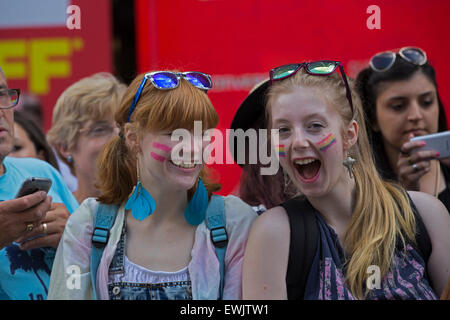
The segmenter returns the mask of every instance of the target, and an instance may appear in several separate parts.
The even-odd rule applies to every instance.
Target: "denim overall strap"
[[[109,239],[110,230],[114,224],[116,217],[118,209],[118,205],[105,205],[100,203],[96,212],[94,216],[94,226],[92,238],[91,258],[90,265],[91,279],[93,291],[93,299],[96,300],[97,296],[96,279],[98,267],[99,266],[104,249]]]
[[[218,300],[222,300],[223,296],[224,283],[225,267],[225,257],[228,241],[228,236],[226,230],[226,224],[225,211],[224,196],[212,195],[206,214],[205,220],[207,228],[210,230],[211,239],[215,247],[216,254],[219,262],[220,282],[218,297]]]
[[[142,272],[142,267],[135,264],[127,259],[125,251],[126,249],[126,219],[124,219],[121,235],[116,247],[109,269],[108,293],[111,300],[192,300],[192,292],[191,283],[189,279],[184,280],[176,277],[164,276],[158,278],[160,275],[158,271],[153,274],[155,279],[150,279],[153,271],[147,269]],[[189,278],[188,273],[187,267],[183,269]]]

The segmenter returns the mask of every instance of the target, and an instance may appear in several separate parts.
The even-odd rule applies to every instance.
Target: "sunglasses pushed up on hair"
[[[394,64],[396,60],[397,54],[392,51],[387,51],[375,54],[370,60],[369,64],[373,71],[382,72],[389,70]],[[415,47],[405,47],[398,50],[398,55],[404,60],[412,64],[420,66],[425,64],[427,62],[427,58],[426,54],[422,49]]]
[[[353,116],[354,112],[353,101],[352,102],[351,92],[345,72],[342,63],[338,61],[326,60],[322,60],[318,61],[308,62],[292,64],[288,64],[274,68],[270,72],[270,77],[271,85],[275,81],[283,80],[296,74],[300,69],[304,68],[307,73],[311,75],[318,76],[326,76],[331,74],[339,68],[340,73],[344,82],[346,90],[346,96],[350,106]]]
[[[139,100],[142,91],[148,79],[152,84],[152,85],[158,89],[163,90],[168,90],[178,88],[181,78],[183,78],[196,87],[206,92],[212,88],[212,81],[210,75],[204,73],[192,71],[180,73],[168,71],[158,71],[145,74],[143,79],[136,93],[129,110],[128,117],[128,123],[130,120],[130,118]]]

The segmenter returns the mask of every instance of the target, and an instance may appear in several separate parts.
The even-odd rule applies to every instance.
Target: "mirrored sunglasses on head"
[[[394,51],[386,51],[384,52],[378,53],[371,58],[369,64],[373,71],[381,72],[389,70],[394,64],[398,55]],[[399,50],[398,54],[402,59],[412,64],[420,66],[425,64],[427,62],[427,58],[426,54],[422,49],[415,47],[404,47]]]
[[[212,81],[210,75],[204,73],[198,72],[188,72],[178,73],[167,71],[159,71],[155,72],[152,72],[145,75],[145,78],[149,79],[156,88],[163,90],[173,89],[179,87],[180,78],[182,77],[196,87],[203,90],[207,91],[212,89]]]
[[[287,64],[279,67],[273,68],[270,72],[270,80],[272,85],[274,81],[277,81],[285,79],[296,74],[300,69],[304,68],[307,73],[311,75],[322,76],[329,75],[336,71],[337,68],[339,68],[340,73],[345,85],[346,89],[346,95],[353,115],[354,112],[353,102],[352,100],[350,88],[347,79],[342,63],[338,61],[328,60],[320,60],[318,61],[308,62],[292,64]]]
[[[191,84],[197,88],[206,92],[212,88],[212,81],[210,75],[204,73],[192,71],[186,72],[157,71],[145,74],[143,79],[136,93],[129,110],[128,117],[128,123],[130,120],[131,115],[135,108],[140,97],[142,91],[147,81],[149,79],[153,86],[161,90],[167,90],[174,89],[178,87],[180,82],[180,79],[183,78]]]

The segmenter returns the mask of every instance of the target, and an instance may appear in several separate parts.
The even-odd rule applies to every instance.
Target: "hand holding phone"
[[[16,196],[16,198],[18,198],[34,193],[38,191],[45,191],[47,194],[52,184],[51,180],[47,178],[35,177],[30,177],[23,182]]]
[[[27,191],[22,191],[17,194],[20,198],[15,199],[0,201],[0,249],[28,233],[27,226],[32,223],[35,226],[40,226],[43,221],[45,221],[47,213],[51,207],[52,202],[52,198],[44,193],[36,192],[26,196],[19,196]]]
[[[414,137],[410,139],[411,142],[416,141],[424,141],[425,145],[422,147],[414,149],[411,152],[413,153],[424,150],[433,150],[439,152],[437,159],[440,159],[450,157],[450,131],[444,131],[446,132],[441,132],[433,134],[421,136]]]

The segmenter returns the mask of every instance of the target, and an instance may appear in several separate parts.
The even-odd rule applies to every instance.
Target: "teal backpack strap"
[[[90,265],[91,279],[93,290],[93,297],[95,301],[97,297],[96,278],[98,267],[99,266],[104,249],[109,239],[110,230],[114,224],[118,209],[118,205],[106,205],[100,203],[96,212],[94,216],[94,223],[92,239],[92,244]]]
[[[228,241],[228,236],[226,230],[226,224],[225,209],[224,196],[212,195],[211,199],[206,212],[205,222],[207,227],[210,231],[211,239],[215,247],[216,253],[219,263],[220,278],[219,295],[219,300],[222,300],[223,296],[224,283],[225,267],[225,257]]]

